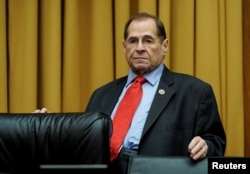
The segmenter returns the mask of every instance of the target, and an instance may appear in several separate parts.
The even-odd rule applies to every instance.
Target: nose
[[[136,47],[136,50],[139,51],[144,51],[145,49],[145,47],[141,39],[139,42],[138,40],[138,43]]]

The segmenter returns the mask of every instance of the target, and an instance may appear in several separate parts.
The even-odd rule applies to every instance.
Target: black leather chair
[[[110,117],[103,113],[96,112],[94,113],[50,113],[46,114],[24,113],[20,114],[14,113],[0,113],[0,172],[11,173],[39,173],[41,165],[47,165],[58,164],[62,165],[83,164],[109,164],[109,141],[112,131],[112,123]]]

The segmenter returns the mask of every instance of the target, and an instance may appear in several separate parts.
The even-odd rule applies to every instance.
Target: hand
[[[206,157],[208,149],[208,145],[207,145],[206,141],[199,136],[197,136],[193,138],[190,143],[188,147],[188,151],[190,152],[190,157],[194,160],[202,159],[202,158]]]
[[[47,108],[43,108],[41,109],[37,109],[32,113],[49,113],[49,110]]]

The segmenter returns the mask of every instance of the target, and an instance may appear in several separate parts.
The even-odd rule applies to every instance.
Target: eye
[[[152,43],[153,43],[153,39],[145,39],[145,41],[144,42],[149,44]]]
[[[130,44],[137,43],[137,39],[133,38],[131,38],[126,41]]]

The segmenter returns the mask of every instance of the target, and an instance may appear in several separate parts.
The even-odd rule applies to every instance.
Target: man
[[[147,81],[142,85],[143,89],[143,96],[133,118],[130,128],[127,133],[123,143],[121,153],[126,149],[133,150],[140,155],[161,156],[180,155],[189,156],[194,160],[200,159],[206,156],[223,156],[226,144],[226,136],[220,118],[214,94],[210,85],[194,77],[169,71],[163,64],[163,60],[168,48],[168,42],[163,24],[155,17],[145,13],[140,13],[130,19],[125,26],[123,46],[126,59],[130,67],[128,76],[116,80],[103,86],[95,91],[92,96],[85,111],[102,111],[114,117],[117,107],[129,85],[137,75],[141,75],[145,77]],[[122,154],[117,159],[121,158]]]
[[[215,97],[212,89],[210,85],[194,77],[187,75],[172,72],[163,64],[163,60],[168,49],[168,39],[167,39],[164,26],[160,20],[154,16],[146,13],[139,13],[128,20],[125,26],[123,46],[126,59],[130,67],[128,76],[113,81],[97,89],[92,95],[86,109],[86,112],[95,111],[101,111],[107,113],[114,120],[116,112],[123,97],[136,76],[142,76],[147,80],[142,85],[143,92],[141,100],[136,110],[131,123],[122,143],[118,156],[111,162],[113,173],[126,173],[127,163],[127,154],[133,154],[153,156],[190,156],[191,159],[196,160],[201,159],[207,156],[223,156],[225,151],[226,143],[226,136],[220,118]],[[48,112],[45,108],[35,112]],[[123,116],[126,117],[126,111]],[[115,131],[120,130],[117,127]]]

